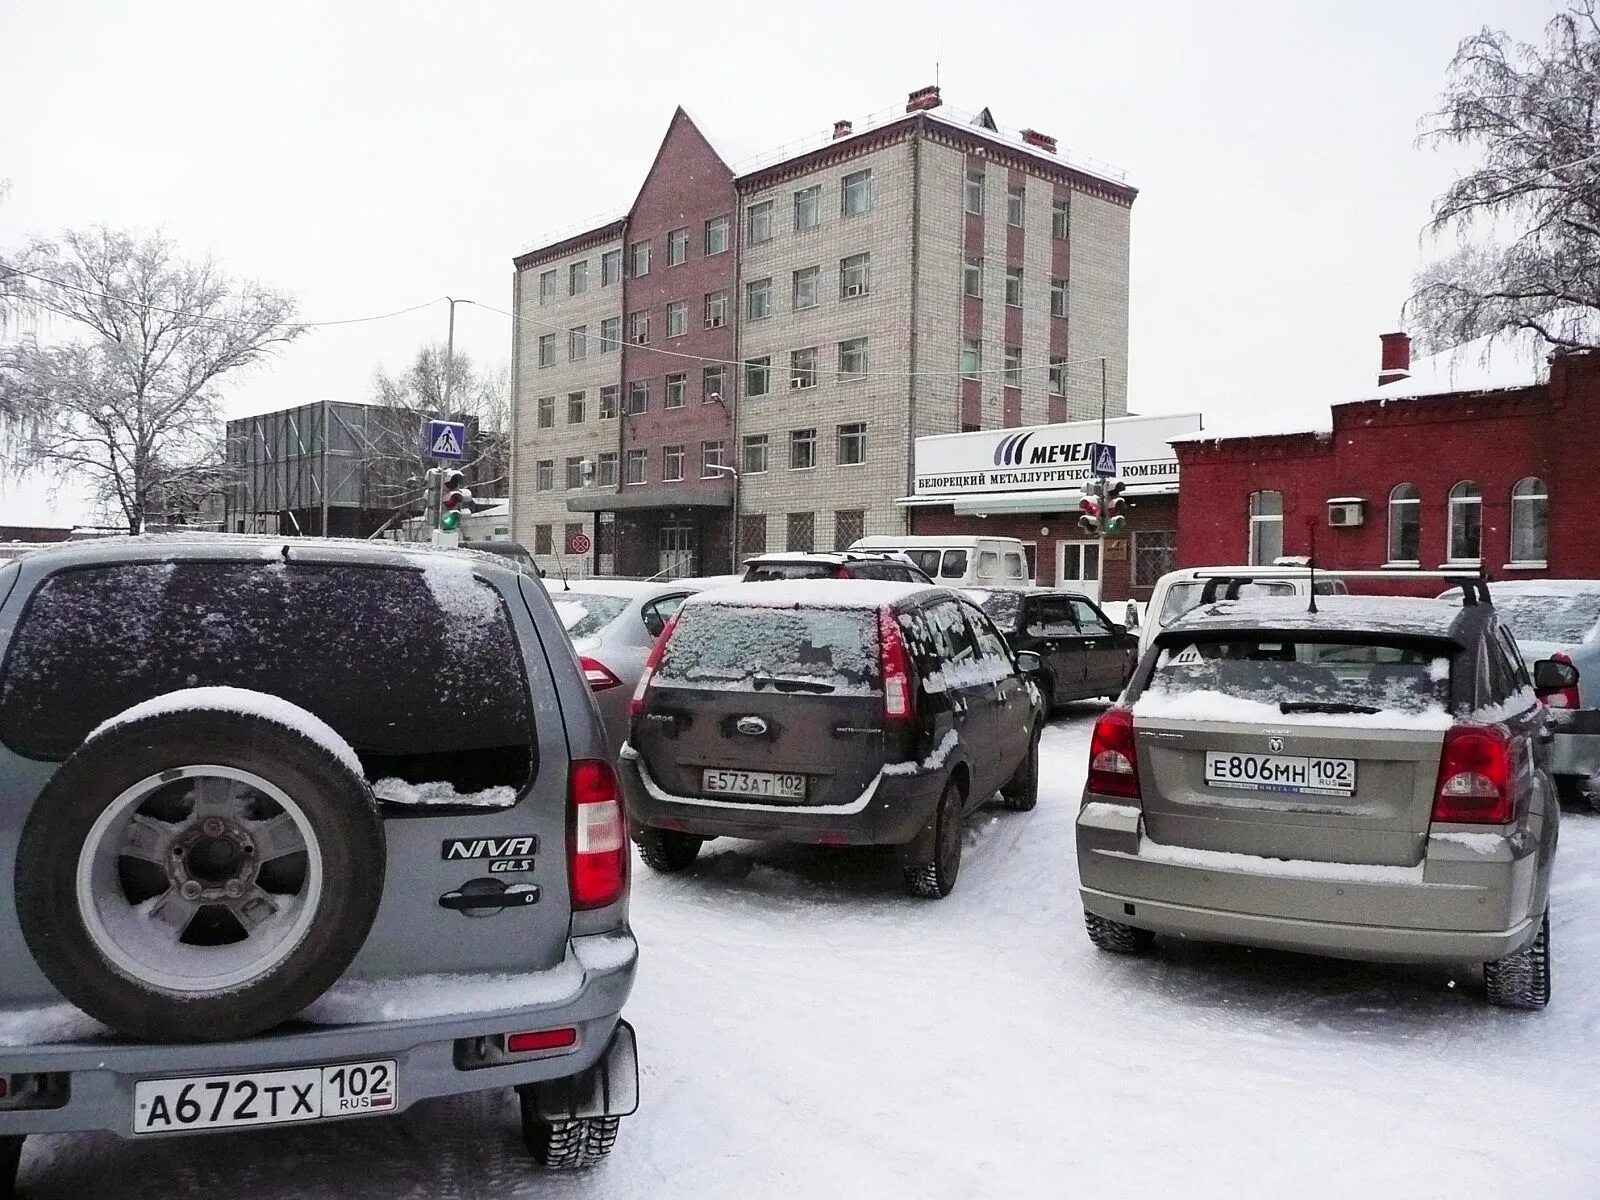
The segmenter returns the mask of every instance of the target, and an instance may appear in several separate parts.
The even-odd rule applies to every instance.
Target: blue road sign
[[[1116,449],[1115,445],[1106,443],[1091,443],[1091,455],[1092,471],[1095,476],[1106,478],[1114,477],[1117,473]]]
[[[459,460],[464,457],[466,442],[466,428],[464,423],[434,420],[428,424],[428,454],[436,459]]]

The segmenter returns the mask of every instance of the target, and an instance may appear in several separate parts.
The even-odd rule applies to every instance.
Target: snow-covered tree
[[[1422,143],[1472,147],[1482,160],[1435,201],[1429,232],[1457,238],[1457,247],[1418,275],[1407,311],[1427,343],[1438,349],[1501,331],[1532,329],[1554,347],[1584,347],[1600,343],[1600,152],[1600,29],[1595,0],[1580,0],[1548,22],[1542,47],[1515,41],[1505,32],[1486,28],[1461,42],[1449,67],[1440,109],[1424,120]]]
[[[462,421],[472,427],[467,457],[460,464],[480,496],[493,494],[506,486],[510,394],[507,370],[481,370],[462,351],[450,356],[443,344],[422,347],[410,365],[394,375],[379,367],[374,376],[373,403],[414,415],[418,431],[431,419]],[[399,457],[405,463],[379,464],[391,468],[377,473],[415,481],[408,496],[395,498],[397,504],[407,500],[420,502],[423,474],[434,461],[424,455],[420,437],[400,447],[391,442],[367,447],[369,462]]]
[[[193,512],[203,498],[224,485],[220,384],[225,376],[251,365],[305,331],[293,322],[296,304],[286,295],[227,276],[212,260],[185,261],[167,239],[98,227],[32,243],[8,259],[16,270],[7,284],[30,311],[47,315],[66,335],[45,343],[33,331],[0,348],[0,411],[19,427],[11,468],[77,476],[136,533],[149,521]]]

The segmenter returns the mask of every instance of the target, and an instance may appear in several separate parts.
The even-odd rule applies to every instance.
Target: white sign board
[[[982,492],[1058,489],[1081,484],[1093,476],[1091,456],[1101,439],[1099,420],[917,438],[915,449],[915,492],[917,496],[959,495]],[[1178,480],[1178,459],[1168,439],[1195,433],[1202,427],[1199,413],[1164,416],[1115,418],[1106,422],[1104,442],[1115,447],[1118,477],[1130,485],[1169,485],[1175,490]]]

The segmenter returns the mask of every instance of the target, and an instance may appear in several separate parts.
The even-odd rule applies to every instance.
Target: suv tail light
[[[1575,685],[1543,694],[1540,698],[1547,707],[1559,709],[1576,709],[1581,707],[1579,688]],[[1573,662],[1568,654],[1558,651],[1550,655],[1551,660],[1571,666]]]
[[[880,659],[884,701],[884,720],[887,725],[903,725],[913,720],[915,689],[911,673],[909,655],[894,613],[889,607],[879,609]]]
[[[1137,800],[1142,799],[1138,770],[1134,723],[1131,711],[1126,708],[1114,707],[1107,710],[1096,723],[1091,740],[1087,789],[1098,794]]]
[[[1503,726],[1457,724],[1446,733],[1442,749],[1432,819],[1441,822],[1485,824],[1505,824],[1514,818],[1511,790],[1511,748],[1509,736]]]
[[[597,660],[581,655],[579,660],[586,682],[592,692],[602,692],[621,685],[621,680],[605,666]]]
[[[681,615],[681,611],[671,617],[654,643],[629,704],[630,719],[639,717],[644,712],[644,699],[647,689],[660,665],[668,641],[672,636]]]
[[[600,908],[618,901],[627,889],[627,839],[620,791],[614,770],[608,762],[596,760],[576,760],[570,765],[569,796],[568,858],[572,909],[577,910]]]

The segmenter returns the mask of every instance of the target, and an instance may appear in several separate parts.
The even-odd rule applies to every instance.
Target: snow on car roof
[[[571,579],[564,584],[557,578],[547,578],[545,582],[552,599],[559,600],[563,594],[576,593],[631,598],[646,597],[666,592],[696,591],[701,585],[694,580],[656,581],[627,580],[598,577],[587,577]]]
[[[1409,597],[1328,595],[1316,597],[1318,612],[1309,611],[1308,596],[1258,597],[1229,601],[1224,599],[1190,611],[1168,626],[1168,632],[1202,629],[1242,629],[1265,628],[1288,631],[1374,632],[1447,637],[1462,614],[1461,608],[1434,600]]]
[[[30,562],[75,559],[134,561],[165,557],[202,558],[209,556],[246,559],[287,555],[326,561],[330,558],[358,558],[364,561],[407,559],[491,566],[503,571],[516,570],[508,556],[465,547],[449,548],[420,543],[365,539],[259,535],[196,531],[88,538],[44,545],[29,554]]]
[[[737,584],[698,593],[685,601],[685,606],[709,604],[769,608],[876,608],[894,604],[928,590],[928,585],[872,580],[831,579],[754,582]]]

